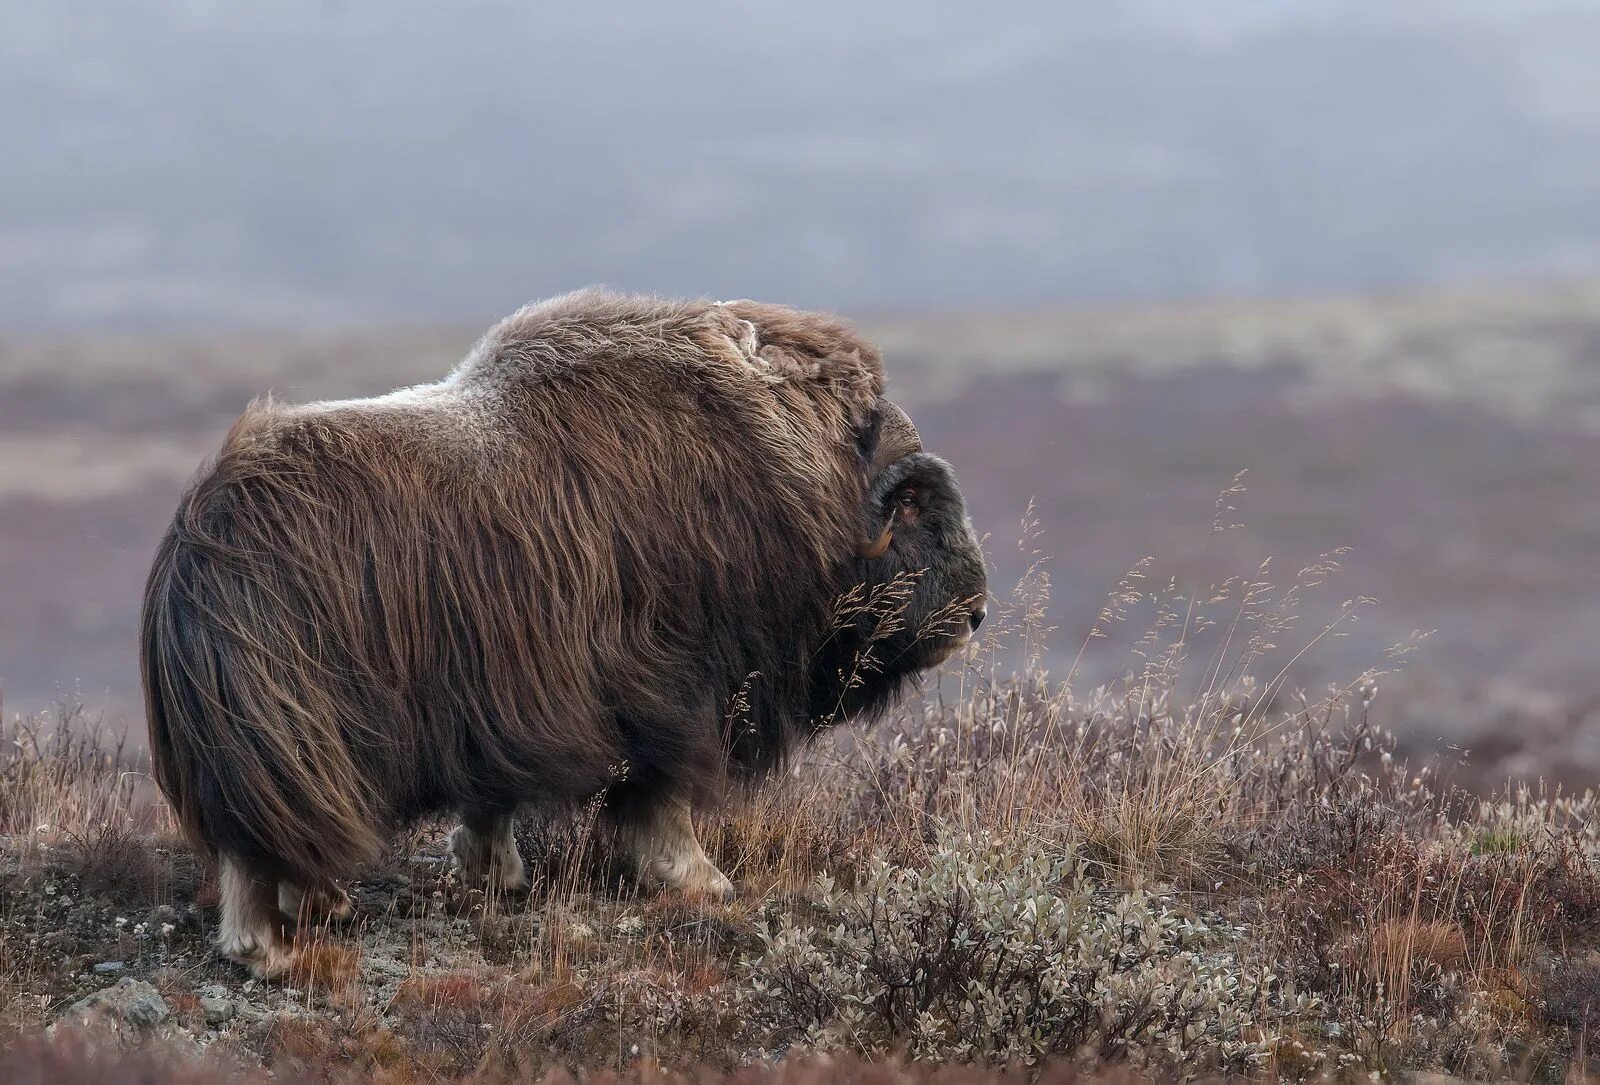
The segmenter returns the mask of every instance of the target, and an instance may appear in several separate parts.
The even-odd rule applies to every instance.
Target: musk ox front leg
[[[248,968],[259,979],[270,979],[284,972],[290,964],[290,954],[285,941],[283,916],[276,907],[277,883],[275,879],[262,877],[234,858],[223,856],[220,866],[220,887],[221,919],[217,947],[222,955]]]
[[[634,806],[618,814],[618,842],[632,859],[641,880],[659,883],[688,892],[703,894],[726,902],[736,896],[733,884],[708,858],[696,836],[692,822],[690,802],[671,796],[643,806]]]
[[[464,816],[463,824],[450,834],[449,851],[464,882],[470,884],[483,883],[493,890],[511,892],[526,890],[530,884],[514,836],[514,821],[510,814]]]

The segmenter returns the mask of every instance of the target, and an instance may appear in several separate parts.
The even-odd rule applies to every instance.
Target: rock
[[[199,1001],[207,1025],[218,1026],[227,1022],[234,1017],[236,1009],[232,1000],[225,997],[209,996],[200,996]]]
[[[101,1019],[143,1031],[153,1030],[171,1017],[170,1008],[157,990],[147,982],[126,976],[115,985],[91,994],[70,1007],[66,1016],[85,1022]]]
[[[107,974],[121,971],[125,967],[124,962],[118,961],[106,961],[97,963],[92,966],[92,971],[97,974]]]

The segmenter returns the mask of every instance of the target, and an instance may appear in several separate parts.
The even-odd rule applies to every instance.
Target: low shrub
[[[1083,860],[1028,840],[947,836],[939,842],[925,864],[914,868],[875,861],[855,888],[845,892],[823,881],[803,918],[779,912],[761,929],[762,953],[750,961],[749,1003],[770,1029],[807,1048],[886,1052],[903,1048],[914,1058],[1026,1064],[1089,1050],[1102,1060],[1246,1070],[1267,1063],[1285,1023],[1316,1008],[1314,1000],[1296,994],[1272,973],[1241,965],[1233,936],[1186,913],[1166,894],[1109,889],[1087,876]]]

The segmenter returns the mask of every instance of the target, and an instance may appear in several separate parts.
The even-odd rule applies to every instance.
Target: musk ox
[[[511,830],[516,808],[600,800],[619,847],[645,880],[727,896],[733,888],[695,840],[689,812],[736,780],[759,776],[824,725],[881,711],[912,678],[964,645],[984,615],[985,568],[951,468],[923,450],[911,421],[886,398],[879,352],[831,317],[753,302],[673,302],[587,291],[526,307],[494,327],[445,379],[374,398],[306,404],[253,403],[185,494],[155,558],[142,609],[142,670],[155,775],[190,840],[220,861],[220,951],[266,977],[287,964],[283,924],[302,909],[349,910],[337,882],[377,854],[385,830],[436,812],[461,816],[450,847],[463,875],[513,890],[527,883]]]

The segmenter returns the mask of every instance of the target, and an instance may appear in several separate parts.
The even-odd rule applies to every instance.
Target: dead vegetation
[[[190,1081],[266,1067],[281,1081],[566,1081],[568,1073],[618,1083],[939,1082],[1263,1075],[1294,1079],[1419,1071],[1557,1082],[1583,1069],[1600,993],[1600,836],[1592,798],[1519,790],[1482,802],[1439,788],[1432,770],[1400,764],[1367,713],[1378,685],[1412,647],[1401,644],[1347,685],[1312,693],[1294,689],[1295,662],[1359,620],[1368,603],[1352,599],[1325,628],[1297,629],[1301,601],[1338,571],[1329,554],[1280,587],[1263,571],[1194,592],[1159,580],[1143,561],[1110,594],[1083,652],[1131,650],[1132,668],[1118,685],[1088,691],[1043,670],[1049,584],[1038,560],[1010,603],[993,605],[986,643],[881,726],[830,735],[788,774],[731,803],[702,829],[708,850],[741,890],[733,905],[641,893],[609,868],[590,813],[528,820],[519,837],[536,882],[529,896],[498,900],[459,883],[444,861],[443,826],[422,826],[351,887],[357,917],[345,928],[302,928],[295,971],[280,985],[253,984],[209,952],[215,890],[178,842],[141,768],[71,710],[52,721],[13,720],[0,738],[0,1056],[20,1081],[112,1079],[66,1028],[47,1044],[38,1031],[122,976],[149,983],[162,1011],[117,1037],[146,1051],[115,1080],[160,1080],[158,1051],[179,1050]]]

